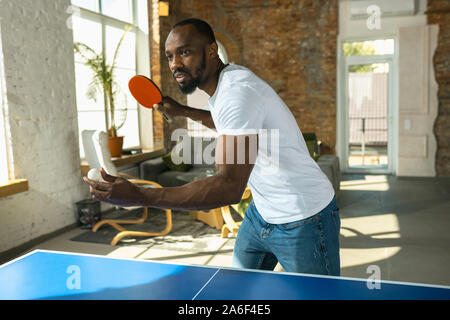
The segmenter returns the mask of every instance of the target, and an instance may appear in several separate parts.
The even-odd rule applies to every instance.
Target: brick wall
[[[169,17],[159,17],[159,21],[160,51],[164,53],[164,43],[172,25],[182,19],[192,17],[203,19],[211,24],[219,41],[224,45],[230,61],[247,67],[273,87],[290,108],[303,132],[314,131],[323,143],[323,153],[335,153],[336,129],[336,39],[338,32],[338,0],[323,1],[307,0],[171,0],[171,13]],[[164,55],[151,61],[153,68],[160,68],[163,91],[186,104],[186,98],[181,95],[169,71]],[[185,125],[185,121],[181,119],[171,127],[165,127],[165,141],[174,128]],[[161,125],[156,123],[157,131]],[[157,1],[151,0],[155,6]],[[155,18],[151,23],[155,23]]]
[[[450,176],[450,27],[450,2],[445,0],[428,0],[427,15],[427,24],[439,24],[439,31],[438,44],[434,58],[435,76],[439,86],[438,94],[439,106],[438,116],[435,123],[434,130],[436,136],[438,147],[436,158],[436,172],[437,176]]]

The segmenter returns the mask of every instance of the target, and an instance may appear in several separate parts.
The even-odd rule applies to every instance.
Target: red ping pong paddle
[[[150,79],[144,76],[140,75],[136,75],[129,80],[128,86],[131,93],[138,103],[147,108],[152,108],[154,104],[158,104],[162,102],[162,94],[160,90],[156,84]],[[162,113],[164,117],[169,123],[172,122],[172,119],[168,117],[165,113]]]

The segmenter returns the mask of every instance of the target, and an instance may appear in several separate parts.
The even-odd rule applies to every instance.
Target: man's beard
[[[201,78],[203,74],[206,67],[206,64],[205,55],[203,55],[202,62],[199,68],[196,69],[195,72],[196,77],[193,77],[187,70],[183,69],[179,69],[175,70],[174,74],[177,72],[181,72],[189,76],[192,80],[185,85],[180,84],[178,82],[180,91],[185,95],[193,93],[201,83]]]

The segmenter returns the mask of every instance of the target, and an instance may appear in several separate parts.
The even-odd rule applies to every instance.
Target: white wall
[[[5,120],[10,126],[7,138],[11,147],[14,172],[15,178],[26,178],[29,182],[29,191],[0,199],[0,252],[4,251],[69,225],[75,222],[75,202],[88,196],[88,188],[82,181],[80,171],[80,161],[78,145],[77,116],[74,71],[72,30],[67,27],[69,0],[1,0],[0,5],[0,27],[4,60],[3,62],[6,90],[6,115]]]

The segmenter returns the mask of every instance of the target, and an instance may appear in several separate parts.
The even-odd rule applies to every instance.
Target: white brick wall
[[[81,180],[78,144],[77,116],[74,72],[72,31],[67,27],[69,0],[0,0],[0,28],[4,60],[4,70],[7,95],[8,111],[6,118],[10,125],[10,139],[12,143],[15,177],[29,179],[29,191],[0,199],[0,252],[10,249],[33,239],[69,225],[75,222],[75,202],[88,197],[88,188]]]

